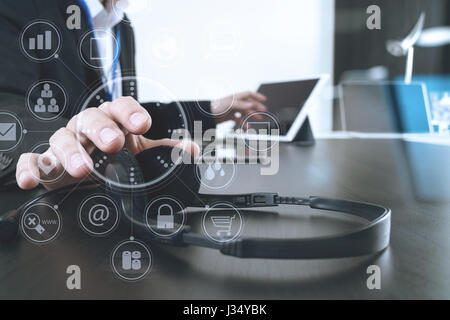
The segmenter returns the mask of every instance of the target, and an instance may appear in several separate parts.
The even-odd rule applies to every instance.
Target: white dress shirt
[[[128,3],[128,0],[120,0],[120,6],[116,5],[113,10],[112,3],[118,0],[105,0],[105,5],[102,4],[100,0],[84,0],[87,6],[91,16],[94,30],[104,30],[106,33],[102,33],[102,37],[106,35],[105,41],[97,41],[98,52],[104,55],[101,60],[102,66],[103,82],[106,83],[113,79],[114,51],[115,46],[116,46],[113,35],[113,28],[123,19],[124,13],[124,9]],[[108,88],[109,93],[114,89],[112,93],[113,99],[122,96],[122,85],[121,81],[115,81],[114,87],[110,81]],[[120,77],[120,66],[117,62],[116,79]]]

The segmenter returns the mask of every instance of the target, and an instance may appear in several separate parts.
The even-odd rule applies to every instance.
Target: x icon
[[[33,217],[29,217],[28,220],[28,224],[29,226],[34,225],[36,225],[36,220],[35,222],[36,218],[35,217],[31,218]]]

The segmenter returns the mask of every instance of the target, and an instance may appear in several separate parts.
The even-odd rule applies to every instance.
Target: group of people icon
[[[53,96],[53,92],[51,89],[50,84],[46,83],[43,86],[43,90],[41,90],[40,98],[38,98],[34,107],[34,112],[39,113],[47,112],[52,113],[58,113],[60,110],[58,103],[57,105],[57,101]],[[44,105],[44,99],[50,99],[48,105]]]

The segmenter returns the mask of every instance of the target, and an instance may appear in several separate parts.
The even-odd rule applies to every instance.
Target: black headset
[[[373,204],[312,196],[308,198],[296,197],[284,197],[274,193],[254,193],[234,195],[209,195],[199,193],[200,183],[196,176],[197,164],[187,164],[181,163],[173,175],[151,190],[134,191],[131,197],[125,190],[119,190],[106,182],[106,193],[119,203],[124,215],[145,241],[156,241],[175,246],[196,246],[220,250],[221,254],[242,258],[291,259],[321,259],[351,257],[374,254],[388,248],[390,237],[391,209]],[[175,197],[186,207],[212,207],[220,203],[226,203],[238,209],[266,207],[275,207],[280,205],[301,206],[308,206],[313,209],[325,210],[342,214],[346,214],[364,219],[368,223],[341,234],[309,238],[265,238],[240,236],[232,241],[222,242],[213,241],[201,233],[193,232],[189,226],[184,226],[175,235],[168,237],[157,237],[147,229],[143,213],[147,201],[161,195],[170,195]],[[135,156],[125,149],[109,158],[109,163],[104,166],[104,173],[110,181],[128,181],[128,168],[131,164],[136,169],[132,176],[138,181],[143,181],[150,175],[154,175],[160,166],[158,162],[153,162],[155,152],[171,152],[172,148],[166,147],[159,147],[145,151],[142,155]],[[44,194],[23,205],[18,209],[0,217],[0,237],[4,239],[17,233],[19,216],[30,206],[39,202],[46,198],[60,197],[73,190],[73,186],[68,186]],[[98,190],[99,183],[92,182],[79,185],[80,190]],[[103,156],[98,150],[92,156],[94,160]],[[129,214],[135,211],[142,214]]]

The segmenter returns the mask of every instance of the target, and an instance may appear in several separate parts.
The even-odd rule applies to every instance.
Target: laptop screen
[[[415,83],[409,84],[397,82],[383,82],[381,83],[345,83],[341,85],[341,113],[343,125],[343,130],[347,131],[369,133],[430,133],[429,113],[425,89],[421,83]]]

